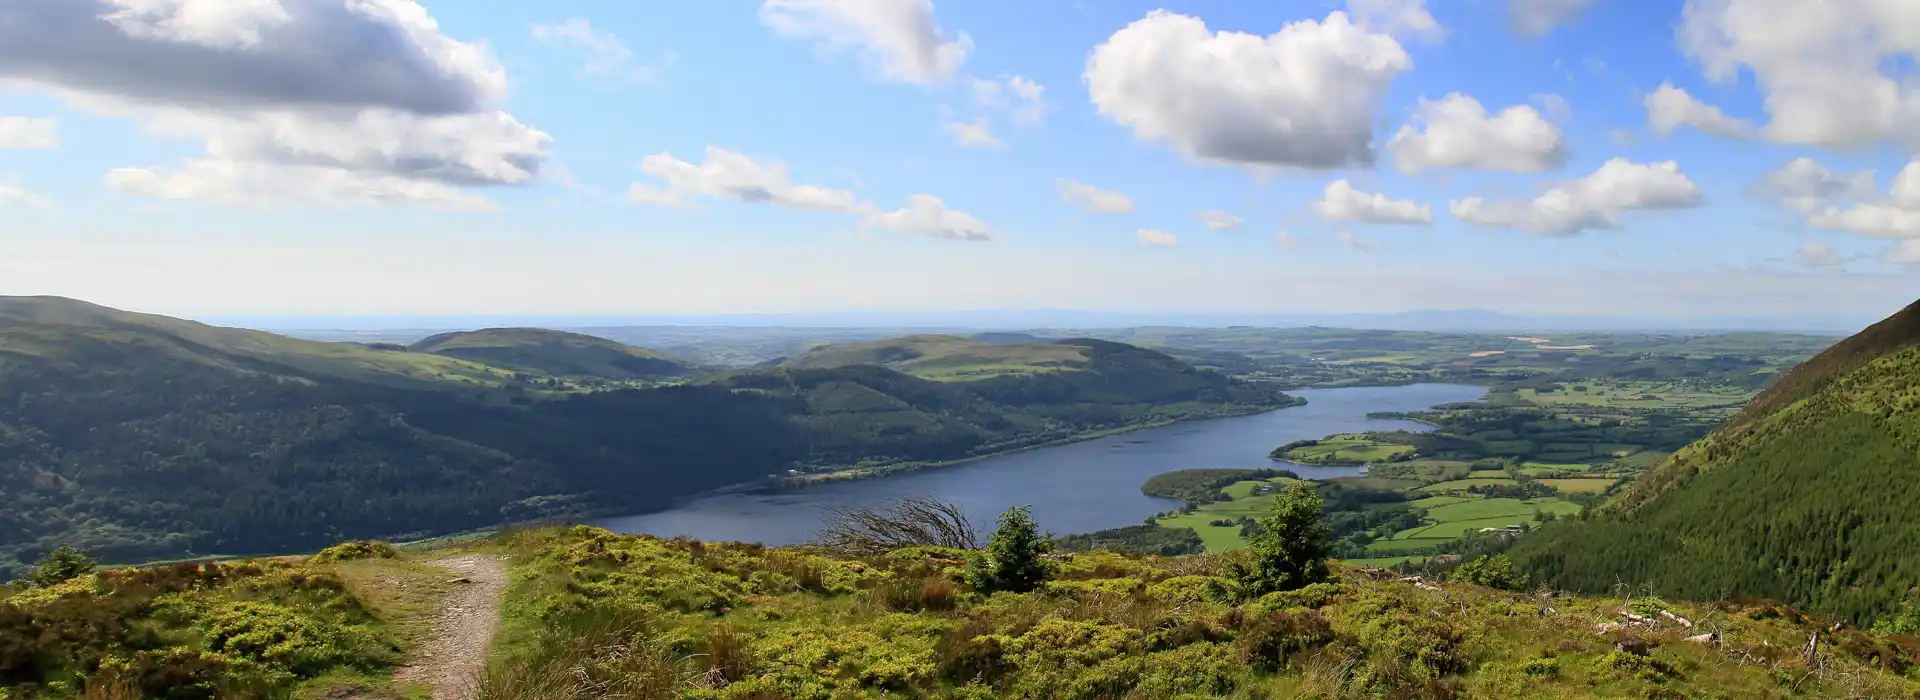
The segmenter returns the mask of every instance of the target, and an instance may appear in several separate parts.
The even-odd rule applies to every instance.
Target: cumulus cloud
[[[627,44],[617,36],[595,29],[589,20],[576,17],[551,25],[533,25],[530,30],[535,39],[544,43],[566,45],[581,55],[583,72],[591,74],[619,74],[638,81],[651,80],[667,65],[678,59],[669,52],[660,64],[634,64],[634,54]]]
[[[1743,69],[1749,71],[1764,97],[1763,106],[1771,121],[1759,128],[1760,135],[1773,141],[1832,147],[1858,147],[1890,139],[1920,142],[1920,88],[1906,68],[1920,51],[1920,11],[1920,4],[1908,0],[1688,0],[1676,34],[1681,50],[1700,62],[1706,76],[1717,81],[1736,81]]]
[[[166,200],[192,200],[230,206],[256,208],[290,201],[322,205],[367,204],[413,204],[444,211],[498,211],[497,204],[442,182],[319,166],[212,159],[189,159],[173,170],[164,171],[142,168],[115,168],[102,177],[107,187],[125,194]]]
[[[992,239],[992,231],[986,224],[968,213],[947,208],[942,200],[930,194],[916,194],[909,197],[907,206],[897,211],[872,213],[866,220],[867,225],[900,233],[963,241],[987,241]]]
[[[1527,172],[1537,172],[1559,167],[1565,161],[1566,151],[1562,131],[1529,105],[1510,106],[1491,116],[1475,98],[1453,92],[1437,102],[1421,99],[1413,120],[1423,128],[1410,124],[1401,128],[1386,146],[1400,171],[1410,173],[1435,168],[1455,168]]]
[[[507,77],[483,44],[462,42],[443,35],[434,19],[415,0],[288,0],[245,2],[202,0],[14,0],[0,23],[0,81],[54,93],[81,110],[141,120],[156,135],[202,141],[205,153],[171,169],[145,168],[117,171],[109,185],[139,184],[123,191],[188,193],[214,201],[239,201],[239,192],[216,189],[222,183],[278,197],[254,202],[443,202],[451,188],[530,183],[547,155],[550,138],[495,107],[506,95]],[[286,179],[268,183],[213,177],[208,173],[243,171],[253,178]],[[317,177],[339,185],[310,195],[304,185]]]
[[[51,118],[32,118],[16,116],[0,116],[0,149],[51,149],[58,148],[60,144],[56,120]]]
[[[1341,244],[1363,252],[1373,250],[1374,246],[1372,242],[1356,236],[1348,231],[1343,230],[1336,233],[1335,238]]]
[[[17,206],[44,211],[53,211],[52,201],[41,195],[29,191],[22,186],[17,174],[8,174],[0,178],[0,209]]]
[[[1509,23],[1513,31],[1524,36],[1542,36],[1561,26],[1577,21],[1592,5],[1595,0],[1508,0]]]
[[[672,206],[686,204],[697,198],[707,198],[773,205],[804,210],[865,213],[872,208],[857,201],[852,191],[792,183],[788,167],[779,163],[763,163],[741,153],[711,146],[706,149],[704,163],[696,164],[679,159],[666,152],[649,155],[643,159],[640,170],[659,180],[662,184],[632,183],[628,191],[628,199],[640,203]]]
[[[1477,196],[1451,201],[1450,210],[1454,217],[1482,227],[1516,229],[1539,235],[1573,235],[1589,230],[1619,228],[1624,212],[1640,210],[1664,210],[1696,207],[1702,202],[1702,190],[1682,172],[1675,161],[1640,164],[1614,157],[1588,176],[1554,185],[1543,194],[1531,200],[1489,201]]]
[[[882,79],[911,84],[928,85],[949,82],[971,52],[972,41],[964,31],[951,38],[935,21],[932,0],[765,0],[759,14],[762,22],[784,36],[814,41],[830,51],[857,50]]]
[[[1322,199],[1311,201],[1310,207],[1326,220],[1362,222],[1377,224],[1413,224],[1430,225],[1433,221],[1431,206],[1408,200],[1393,200],[1379,194],[1371,194],[1354,189],[1347,180],[1338,180],[1327,184]]]
[[[981,118],[970,122],[960,122],[948,121],[943,123],[943,128],[953,137],[955,142],[962,147],[987,149],[1003,147],[1003,142],[993,134],[986,119]]]
[[[1280,231],[1275,234],[1276,245],[1283,251],[1291,252],[1297,249],[1300,242],[1300,236],[1284,231]]]
[[[1425,6],[1425,0],[1346,0],[1347,11],[1357,23],[1364,27],[1391,35],[1417,38],[1427,41],[1441,41],[1446,35],[1446,31],[1435,19]]]
[[[1091,53],[1084,74],[1094,106],[1143,140],[1163,140],[1191,158],[1207,162],[1309,169],[1330,169],[1374,162],[1372,119],[1394,77],[1413,68],[1411,59],[1395,38],[1354,25],[1345,12],[1331,12],[1324,21],[1296,20],[1268,37],[1229,31],[1213,32],[1198,18],[1157,10],[1111,35]]]
[[[1140,229],[1136,231],[1136,238],[1144,245],[1155,247],[1174,247],[1178,245],[1178,238],[1173,234],[1155,229]]]
[[[1881,256],[1881,261],[1893,264],[1908,265],[1920,265],[1920,239],[1905,239],[1886,249]]]
[[[969,83],[976,104],[983,110],[1008,110],[1014,121],[1022,123],[1038,122],[1043,118],[1045,111],[1045,86],[1033,80],[1020,75],[1011,75],[998,79],[970,78]]]
[[[1202,210],[1196,213],[1196,218],[1200,220],[1206,228],[1217,231],[1224,230],[1234,230],[1242,227],[1244,223],[1242,219],[1227,212],[1219,210]]]
[[[1753,124],[1746,120],[1727,116],[1717,107],[1703,103],[1682,89],[1675,87],[1669,82],[1663,82],[1661,86],[1644,97],[1644,104],[1648,112],[1649,128],[1661,135],[1668,135],[1682,126],[1690,126],[1708,134],[1729,138],[1743,139],[1752,136]]]
[[[1810,241],[1803,244],[1796,254],[1797,261],[1804,266],[1821,269],[1833,269],[1842,267],[1842,261],[1829,245],[1818,242]]]
[[[1869,170],[1848,174],[1836,174],[1809,157],[1799,157],[1766,174],[1751,190],[1755,195],[1787,205],[1804,213],[1812,213],[1826,207],[1835,200],[1856,200],[1870,198],[1874,191],[1874,170]]]
[[[1127,214],[1133,212],[1134,204],[1130,197],[1120,192],[1103,189],[1072,180],[1058,178],[1056,182],[1062,201],[1080,206],[1093,212],[1111,214]]]

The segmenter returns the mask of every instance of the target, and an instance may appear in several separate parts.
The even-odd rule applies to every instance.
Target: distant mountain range
[[[1297,313],[1133,312],[1055,310],[991,310],[915,312],[867,311],[692,315],[547,315],[228,317],[205,317],[200,320],[215,324],[282,331],[309,330],[379,331],[527,326],[571,329],[628,326],[875,328],[914,331],[1011,330],[1038,328],[1092,329],[1149,326],[1225,327],[1230,326],[1294,327],[1303,326],[1387,330],[1485,332],[1652,331],[1671,332],[1768,331],[1851,334],[1878,320],[1878,314],[1845,313],[1822,316],[1667,317],[1518,315],[1485,309],[1427,310],[1388,313],[1321,314]]]

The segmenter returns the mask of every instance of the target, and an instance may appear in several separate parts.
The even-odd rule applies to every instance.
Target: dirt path
[[[393,677],[397,685],[417,684],[430,688],[432,700],[471,700],[477,695],[477,684],[495,633],[500,623],[500,604],[507,582],[507,568],[500,560],[484,555],[471,554],[427,562],[453,572],[454,588],[442,602],[431,635]]]

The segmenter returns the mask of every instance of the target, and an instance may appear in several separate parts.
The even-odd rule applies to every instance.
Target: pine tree
[[[95,560],[70,545],[62,544],[41,558],[31,570],[29,577],[38,587],[49,587],[74,578],[92,573],[96,565]]]
[[[1269,515],[1259,520],[1259,531],[1249,538],[1248,548],[1253,564],[1243,572],[1242,587],[1251,598],[1277,591],[1294,590],[1327,579],[1328,571],[1325,561],[1329,554],[1328,529],[1321,521],[1322,497],[1303,482],[1294,482],[1282,493],[1275,497],[1273,509]]]
[[[1053,573],[1053,566],[1044,557],[1052,550],[1053,542],[1042,535],[1027,506],[1009,508],[1002,514],[984,555],[977,554],[970,558],[966,575],[969,582],[974,588],[983,592],[1005,591],[1023,593],[1038,589]]]

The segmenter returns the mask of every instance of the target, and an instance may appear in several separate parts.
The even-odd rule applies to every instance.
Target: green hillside
[[[813,369],[863,364],[884,366],[909,374],[935,380],[973,380],[996,376],[1019,375],[1080,369],[1088,359],[1084,349],[1073,345],[1048,343],[999,343],[947,335],[925,334],[868,342],[831,344],[814,349],[782,364],[792,368]]]
[[[1758,596],[1779,599],[1855,620],[1871,619],[1894,608],[1920,580],[1920,522],[1912,508],[1920,499],[1916,457],[1920,453],[1920,305],[1915,305],[1833,347],[1790,372],[1719,430],[1679,452],[1592,517],[1546,528],[1517,545],[1516,558],[1545,579],[1570,588],[1597,591],[1623,582],[1682,597]]]
[[[429,337],[410,346],[412,351],[466,360],[518,371],[568,378],[592,378],[616,380],[646,380],[681,377],[694,372],[689,366],[648,349],[629,346],[594,336],[537,328],[496,328],[481,330],[445,333]]]
[[[0,297],[0,354],[78,369],[95,362],[161,357],[198,366],[265,376],[334,379],[415,388],[461,385],[469,387],[498,386],[508,381],[507,371],[457,359],[377,349],[357,344],[308,341],[257,331],[219,327],[163,316],[128,312],[61,297]]]
[[[355,537],[413,537],[613,509],[631,512],[664,507],[676,498],[796,469],[831,472],[947,461],[1180,419],[1248,413],[1288,404],[1292,397],[1189,368],[1158,354],[1109,343],[1079,348],[1100,371],[1073,372],[1071,381],[1045,380],[1047,375],[1008,376],[966,383],[936,382],[873,366],[736,372],[691,385],[576,393],[534,392],[503,369],[431,354],[297,340],[52,299],[9,299],[0,307],[0,579],[61,542],[83,546],[112,561],[284,551]]]

